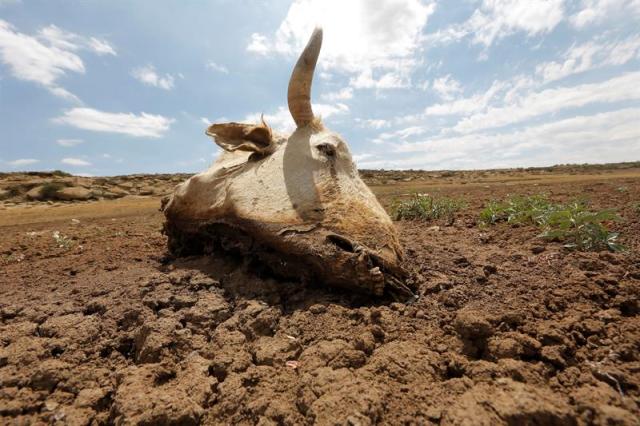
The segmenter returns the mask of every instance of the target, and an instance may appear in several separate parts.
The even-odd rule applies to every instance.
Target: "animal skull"
[[[210,168],[180,184],[163,208],[166,216],[165,231],[169,238],[169,249],[177,255],[196,253],[218,248],[256,257],[271,270],[284,276],[311,279],[335,286],[359,290],[380,296],[387,287],[395,296],[413,295],[404,282],[407,274],[400,265],[402,252],[393,223],[373,194],[360,178],[346,143],[339,135],[325,128],[312,111],[310,97],[313,74],[322,42],[322,30],[318,28],[314,32],[293,70],[288,89],[288,105],[297,128],[289,137],[276,133],[263,122],[259,124],[226,123],[211,125],[206,131],[224,151]]]

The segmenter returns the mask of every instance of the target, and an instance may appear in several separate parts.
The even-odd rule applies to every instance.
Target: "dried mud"
[[[452,224],[397,222],[407,257],[405,264],[418,284],[420,299],[408,305],[274,279],[240,259],[223,256],[173,259],[166,256],[166,240],[160,233],[162,214],[151,209],[107,217],[102,204],[99,217],[72,221],[67,217],[44,214],[39,223],[1,226],[0,261],[0,423],[117,424],[434,424],[451,425],[480,424],[635,425],[640,414],[640,322],[638,317],[640,285],[640,178],[529,185],[456,186],[439,192],[466,198],[471,206]],[[481,230],[474,221],[485,200],[513,193],[546,192],[559,201],[587,195],[596,208],[615,207],[626,221],[612,225],[622,232],[626,253],[583,253],[566,251],[560,244],[541,241],[535,228],[501,225]],[[393,189],[386,188],[382,201],[389,202]],[[19,207],[2,213],[20,215]]]

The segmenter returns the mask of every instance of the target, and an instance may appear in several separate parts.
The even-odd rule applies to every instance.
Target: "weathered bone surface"
[[[224,151],[210,168],[179,185],[164,207],[166,218],[165,233],[169,236],[169,249],[178,255],[221,249],[255,257],[269,269],[284,276],[315,280],[330,285],[382,295],[386,288],[396,295],[410,295],[411,291],[404,283],[406,274],[400,265],[402,253],[393,223],[373,194],[360,178],[345,141],[337,134],[325,128],[313,114],[310,102],[311,82],[322,39],[322,30],[316,29],[296,65],[289,86],[289,108],[298,127],[290,136],[281,135],[271,130],[265,123],[257,124],[226,123],[211,125],[206,131]]]

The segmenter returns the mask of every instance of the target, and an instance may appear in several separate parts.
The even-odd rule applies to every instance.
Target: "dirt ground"
[[[420,298],[410,305],[272,279],[237,259],[225,256],[172,259],[167,256],[158,197],[136,197],[68,204],[13,204],[0,212],[0,424],[316,424],[569,425],[639,425],[640,411],[640,169],[544,175],[486,175],[462,180],[443,177],[372,185],[384,204],[414,191],[460,196],[470,203],[450,227],[438,222],[397,222],[406,255],[406,266],[418,284]],[[500,225],[484,229],[477,226],[477,215],[488,199],[514,194],[547,193],[554,201],[588,198],[595,208],[616,208],[625,221],[613,224],[628,250],[623,253],[566,251],[561,244],[539,240],[537,228]]]

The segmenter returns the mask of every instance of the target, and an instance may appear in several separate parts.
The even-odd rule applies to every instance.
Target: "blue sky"
[[[0,171],[63,169],[76,174],[103,175],[150,172],[193,172],[205,169],[220,151],[203,133],[209,122],[256,121],[262,112],[270,126],[287,133],[294,126],[286,107],[286,90],[291,68],[316,23],[323,25],[325,37],[313,89],[313,106],[328,127],[344,136],[360,168],[413,169],[471,169],[640,160],[640,0],[447,0],[326,0],[98,1],[0,0]]]

